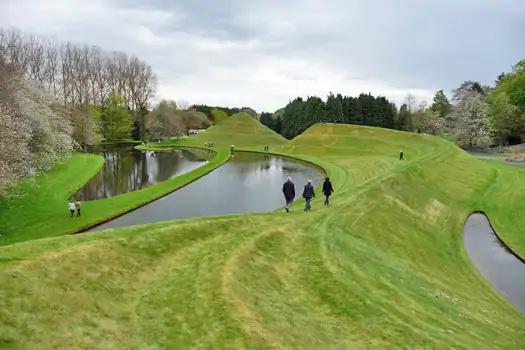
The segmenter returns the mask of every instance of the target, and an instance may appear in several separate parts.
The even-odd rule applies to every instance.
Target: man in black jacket
[[[330,195],[334,192],[333,189],[331,182],[329,179],[329,177],[326,177],[324,182],[323,185],[323,194],[324,194],[326,198],[324,204],[325,206],[329,204],[329,199]]]
[[[314,198],[315,196],[314,187],[313,187],[311,179],[310,181],[309,179],[307,185],[305,185],[303,193],[303,198],[305,198],[306,202],[304,211],[307,211],[311,209],[310,202],[313,196]]]
[[[295,197],[295,186],[292,181],[291,177],[288,177],[288,179],[283,185],[283,186],[282,190],[285,197],[286,202],[286,206],[285,208],[288,213],[290,208],[290,207]]]

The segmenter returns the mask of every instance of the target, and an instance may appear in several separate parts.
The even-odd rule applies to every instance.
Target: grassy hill
[[[284,144],[287,140],[283,137],[262,124],[251,116],[245,113],[238,113],[208,128],[206,131],[196,135],[192,135],[187,138],[180,140],[174,140],[162,143],[160,145],[152,144],[153,147],[162,147],[178,145],[183,145],[203,147],[206,142],[213,142],[215,146],[227,147],[232,144],[236,146],[249,147],[262,147],[266,145],[272,146]]]
[[[38,240],[0,248],[0,318],[0,348],[92,347],[134,349],[171,348],[394,349],[398,348],[517,349],[525,344],[524,317],[495,292],[471,264],[462,245],[462,224],[471,210],[487,210],[502,236],[525,253],[525,239],[519,230],[524,221],[518,214],[523,208],[523,169],[479,161],[445,140],[429,136],[373,128],[328,124],[316,125],[279,149],[326,165],[336,189],[331,207],[321,207],[321,199],[313,200],[313,211],[304,213],[296,205],[290,213],[281,212],[183,220],[89,234]],[[210,135],[216,135],[216,143],[243,145],[240,139],[230,141],[218,124]],[[250,121],[235,126],[249,136]],[[399,149],[405,150],[406,161],[398,161]]]

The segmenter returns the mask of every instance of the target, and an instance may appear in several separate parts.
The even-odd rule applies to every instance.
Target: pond
[[[93,200],[112,197],[151,186],[188,172],[201,166],[206,163],[210,156],[206,154],[204,150],[179,150],[156,152],[135,150],[132,146],[107,146],[88,149],[88,152],[98,154],[105,158],[105,162],[100,172],[76,193],[74,197],[82,201]]]
[[[92,229],[91,231],[192,217],[224,215],[228,214],[241,213],[269,212],[285,205],[282,189],[283,184],[290,175],[296,187],[296,200],[301,198],[303,186],[311,179],[315,188],[325,177],[322,170],[305,163],[282,157],[254,153],[236,152],[235,156],[227,163],[205,176],[167,196],[127,214]],[[315,193],[320,197],[321,193]]]
[[[509,251],[507,249],[496,236],[486,216],[479,213],[470,215],[464,226],[464,233],[463,237],[465,248],[470,259],[474,265],[489,283],[511,304],[525,314],[525,265]]]

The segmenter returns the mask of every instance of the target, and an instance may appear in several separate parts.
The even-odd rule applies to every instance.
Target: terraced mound
[[[331,207],[321,207],[322,199],[313,200],[313,210],[306,213],[294,206],[291,213],[273,213],[184,220],[90,234],[34,241],[0,248],[0,316],[0,348],[76,348],[80,347],[132,349],[169,348],[394,349],[398,348],[517,349],[525,344],[523,325],[525,318],[490,287],[468,260],[462,244],[462,224],[473,209],[487,210],[501,232],[517,246],[525,242],[517,226],[523,219],[506,220],[518,209],[523,179],[521,169],[480,161],[439,138],[379,129],[340,125],[317,125],[283,146],[282,150],[325,165],[334,181],[335,191]],[[405,150],[406,160],[398,160],[399,149]]]
[[[179,145],[185,145],[203,147],[206,142],[213,142],[215,146],[219,146],[226,147],[232,144],[236,146],[245,147],[255,147],[259,146],[263,147],[267,145],[272,146],[276,146],[284,144],[287,140],[283,137],[267,127],[246,113],[238,113],[219,123],[210,127],[206,131],[196,135],[192,135],[182,140],[162,143],[160,147]],[[150,146],[158,146],[154,144]]]

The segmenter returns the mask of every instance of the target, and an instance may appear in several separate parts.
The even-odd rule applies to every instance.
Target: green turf
[[[0,348],[209,349],[400,349],[520,349],[525,345],[524,317],[493,290],[469,261],[462,244],[462,224],[471,210],[487,210],[502,235],[516,247],[525,242],[519,226],[520,193],[523,169],[478,160],[445,140],[430,136],[343,125],[317,125],[278,149],[324,165],[334,182],[335,191],[330,208],[321,207],[322,199],[314,199],[312,212],[302,212],[300,200],[289,213],[280,212],[182,220],[88,234],[31,241],[0,248]],[[401,148],[405,153],[406,161],[396,159]]]
[[[94,176],[103,163],[103,158],[95,155],[77,153],[68,161],[58,166],[50,173],[37,178],[35,183],[23,185],[28,195],[8,201],[0,197],[0,245],[5,245],[45,237],[74,233],[129,211],[135,208],[150,202],[179,188],[210,172],[226,162],[229,158],[229,151],[224,148],[217,148],[217,155],[206,164],[189,172],[147,188],[110,198],[84,202],[82,206],[82,216],[70,218],[68,210],[68,198]]]
[[[238,113],[210,127],[205,131],[196,135],[190,135],[189,137],[178,140],[172,140],[158,144],[156,143],[150,143],[147,149],[153,149],[167,147],[188,145],[193,146],[204,147],[206,142],[213,142],[216,147],[228,147],[232,144],[237,147],[257,147],[262,148],[267,145],[270,146],[278,146],[283,144],[288,140],[262,124],[254,118],[245,113]],[[138,145],[138,149],[145,148]]]

